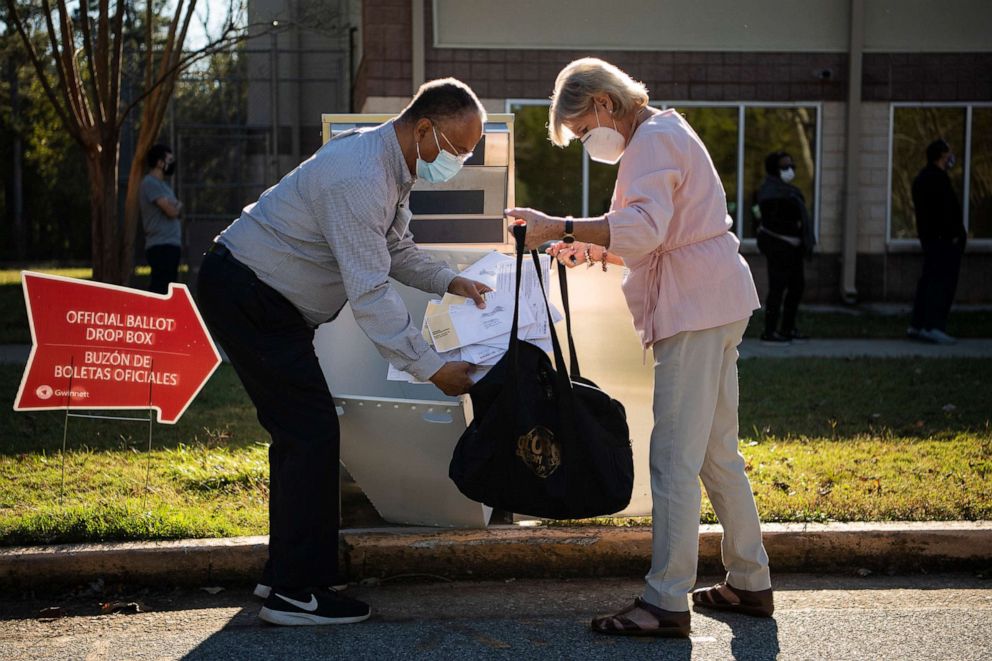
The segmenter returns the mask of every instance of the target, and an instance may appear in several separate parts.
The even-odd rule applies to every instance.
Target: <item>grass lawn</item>
[[[808,360],[768,359],[741,362],[741,445],[764,521],[991,519],[992,515],[992,411],[987,386],[992,360]],[[154,425],[153,452],[146,452],[146,424],[71,420],[63,505],[59,504],[63,418],[59,412],[14,413],[10,406],[20,378],[21,366],[0,365],[0,388],[9,398],[0,415],[0,544],[225,536],[267,532],[267,439],[230,366],[222,365],[177,426]],[[708,502],[704,501],[703,520],[715,520]],[[150,465],[149,489],[144,487]]]

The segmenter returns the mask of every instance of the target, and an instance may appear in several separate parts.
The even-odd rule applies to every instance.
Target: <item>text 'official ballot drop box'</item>
[[[453,450],[471,415],[469,398],[448,397],[431,384],[415,384],[386,380],[388,365],[355,321],[349,306],[345,307],[334,322],[320,326],[315,339],[315,349],[335,401],[341,426],[341,461],[385,521],[407,524],[480,528],[487,524],[492,510],[463,496],[447,476]],[[410,195],[411,229],[418,244],[458,272],[494,249],[508,250],[508,231],[502,210],[513,204],[513,115],[489,115],[482,139],[460,173],[448,182],[433,185],[418,179]],[[323,141],[356,127],[374,126],[391,119],[391,115],[322,115]],[[415,327],[420,328],[427,302],[439,296],[391,281],[406,305]]]

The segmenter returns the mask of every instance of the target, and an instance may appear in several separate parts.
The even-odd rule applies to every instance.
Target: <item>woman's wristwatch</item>
[[[562,239],[563,242],[567,244],[571,244],[575,242],[574,229],[574,222],[571,216],[566,216],[564,223],[564,233]]]

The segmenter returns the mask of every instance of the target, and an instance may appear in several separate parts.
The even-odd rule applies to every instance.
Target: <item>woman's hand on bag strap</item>
[[[517,225],[525,224],[527,228],[525,246],[526,250],[534,250],[548,241],[561,239],[564,231],[564,218],[549,216],[537,210],[528,208],[511,208],[505,210],[505,214],[514,220],[510,224]]]

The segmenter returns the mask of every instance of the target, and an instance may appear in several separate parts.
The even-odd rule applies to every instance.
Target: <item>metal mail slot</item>
[[[475,244],[502,248],[509,241],[502,210],[513,205],[513,114],[495,114],[490,116],[484,126],[482,138],[473,151],[473,155],[458,174],[452,180],[437,185],[419,179],[410,194],[410,210],[413,215],[410,228],[418,242],[437,244]],[[357,128],[376,126],[394,117],[386,114],[324,114],[322,118],[323,136],[325,142],[345,131]]]
[[[507,194],[507,168],[503,167],[477,166],[479,167],[466,167],[453,179],[442,184],[434,184],[418,181],[411,194],[410,209],[416,219],[426,214],[432,217],[451,215],[461,217],[486,216],[502,218]],[[478,209],[478,192],[482,194],[481,211],[470,211],[464,208],[465,202],[474,202],[474,208]],[[417,197],[420,192],[431,193],[431,197]],[[429,208],[423,203],[430,199],[435,202]],[[466,196],[465,192],[474,192],[475,196]],[[447,203],[443,202],[444,197],[450,198]],[[419,202],[421,211],[416,208]]]
[[[416,219],[411,222],[410,230],[418,244],[475,244],[502,243],[504,239],[505,226],[502,218],[473,219],[465,218],[442,218],[438,219]]]

